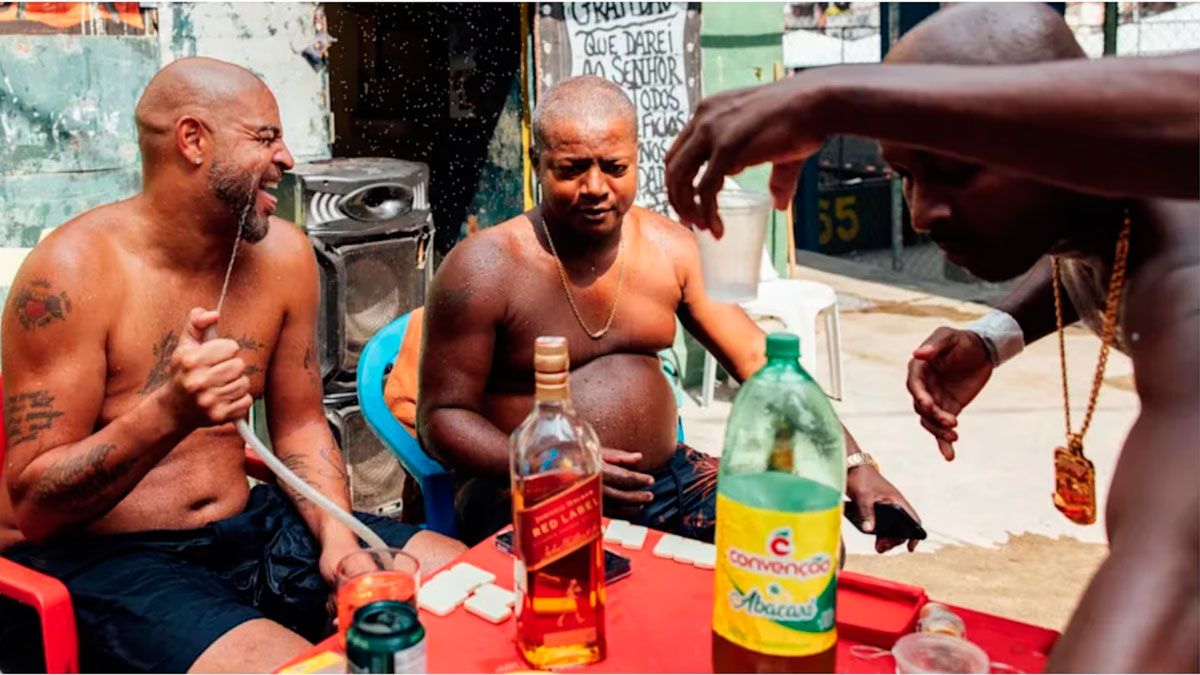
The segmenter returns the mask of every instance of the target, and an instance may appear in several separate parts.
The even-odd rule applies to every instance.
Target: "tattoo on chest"
[[[168,331],[152,349],[154,360],[146,381],[139,393],[148,394],[159,388],[170,379],[170,358],[178,345],[178,337],[174,331]]]
[[[222,336],[228,339],[232,339],[236,341],[241,350],[258,351],[263,347],[263,344],[250,336],[243,334],[243,336],[239,338],[235,338],[231,335]]]
[[[66,291],[54,293],[49,282],[40,278],[32,281],[17,293],[14,304],[18,319],[24,328],[29,331],[45,326],[55,321],[64,321],[73,308]]]
[[[128,473],[137,459],[129,458],[114,461],[109,458],[116,446],[112,444],[102,444],[94,447],[84,455],[72,457],[52,465],[44,474],[34,491],[34,499],[41,505],[62,510],[74,510],[89,507],[101,503],[108,498],[108,489],[112,483]]]
[[[39,439],[43,432],[52,429],[57,419],[65,414],[55,406],[55,396],[46,390],[27,391],[6,396],[4,404],[4,423],[9,445],[14,446]]]
[[[224,335],[225,338],[235,340],[239,346],[240,350],[245,351],[257,352],[261,350],[264,345],[249,335],[244,334],[239,338],[235,338],[231,335]],[[242,355],[242,357],[247,363],[244,373],[245,377],[252,378],[264,371],[259,365],[249,362],[251,357],[248,355]]]

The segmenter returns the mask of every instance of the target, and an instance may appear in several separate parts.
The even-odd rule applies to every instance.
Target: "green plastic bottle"
[[[716,672],[834,672],[836,646],[835,605],[842,497],[845,487],[845,450],[843,429],[826,395],[799,363],[800,338],[787,332],[767,336],[767,364],[743,384],[737,395],[728,423],[718,483],[716,539],[717,559],[713,616],[713,664]]]

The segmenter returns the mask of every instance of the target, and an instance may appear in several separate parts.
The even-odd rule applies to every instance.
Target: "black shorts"
[[[195,530],[146,532],[74,539],[45,545],[21,544],[5,552],[4,557],[62,580],[71,594],[79,635],[81,669],[85,672],[185,672],[214,641],[233,628],[251,619],[268,618],[315,642],[332,632],[326,603],[331,591],[318,570],[319,546],[290,499],[275,485],[259,485],[252,490],[244,512]],[[31,609],[0,598],[0,670],[15,672],[29,670],[28,661],[16,663],[18,653],[27,660],[31,647],[40,650],[36,620]],[[355,514],[391,546],[402,547],[420,528],[369,514]]]

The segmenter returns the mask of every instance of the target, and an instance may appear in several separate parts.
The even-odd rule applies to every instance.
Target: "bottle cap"
[[[534,346],[535,395],[538,400],[563,400],[568,397],[569,357],[568,345],[565,337],[557,336],[543,336],[536,338]]]
[[[766,357],[769,359],[789,359],[794,360],[800,358],[800,342],[799,337],[794,334],[783,332],[776,332],[768,335],[766,341]]]

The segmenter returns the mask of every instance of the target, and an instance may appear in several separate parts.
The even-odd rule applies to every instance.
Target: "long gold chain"
[[[1117,318],[1126,276],[1126,265],[1129,248],[1130,216],[1126,208],[1122,229],[1118,236],[1105,307],[1101,336],[1101,346],[1088,404],[1082,426],[1077,434],[1072,432],[1064,331],[1059,274],[1059,262],[1057,256],[1052,256],[1052,277],[1061,367],[1066,433],[1068,447],[1081,450],[1083,438],[1090,425],[1102,385],[1110,348],[1116,336]]]
[[[612,307],[605,324],[599,331],[593,331],[588,327],[577,306],[570,289],[569,279],[566,271],[557,252],[549,230],[543,217],[540,222],[557,265],[562,285],[571,308],[578,322],[587,335],[594,340],[599,340],[609,331],[614,319],[622,292],[625,272],[625,258],[622,254],[624,241],[623,232],[619,235],[617,255],[620,261],[618,284]]]

